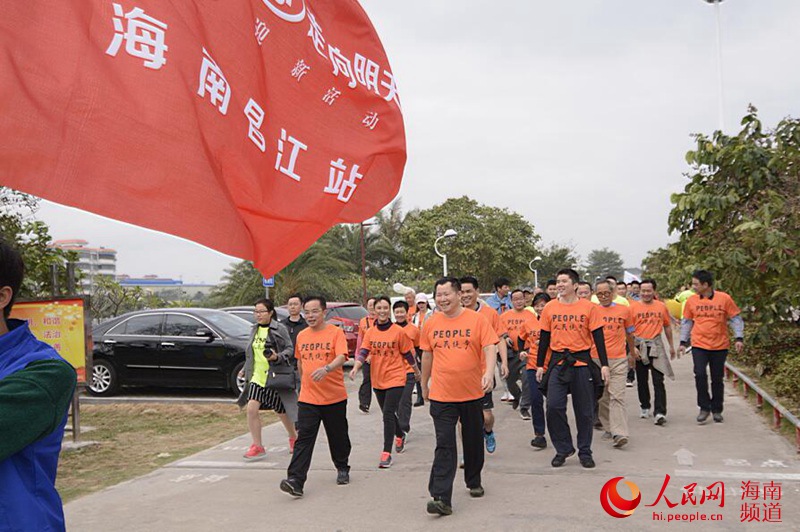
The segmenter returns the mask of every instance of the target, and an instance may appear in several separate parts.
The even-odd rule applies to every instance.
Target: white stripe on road
[[[186,460],[166,465],[165,468],[212,469],[269,469],[277,467],[279,464],[275,462],[254,462],[232,461],[215,461],[193,460]]]

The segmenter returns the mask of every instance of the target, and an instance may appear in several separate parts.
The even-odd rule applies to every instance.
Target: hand
[[[740,354],[743,351],[744,347],[744,343],[741,341],[736,341],[734,345],[736,352]]]
[[[529,355],[528,354],[526,351],[521,351],[519,354],[519,359],[524,362],[526,362]]]
[[[513,348],[513,343],[511,339],[511,338],[508,337],[504,340],[506,340],[506,343],[509,348]]]
[[[670,346],[670,358],[671,360],[675,360],[676,358],[676,351],[674,347],[675,346]]]
[[[685,355],[686,353],[686,347],[682,345],[680,347],[679,345],[678,351],[680,355]]]
[[[639,351],[638,348],[634,347],[633,350],[633,357],[634,361],[639,361],[641,360],[641,356]]]
[[[628,361],[628,365],[629,369],[635,369],[637,357],[636,359],[633,355],[629,355],[627,359]]]
[[[536,369],[536,378],[537,382],[541,382],[545,371],[544,372],[544,368],[540,368],[542,367]]]
[[[271,353],[272,354],[268,357],[268,361],[273,362],[279,360],[279,357],[277,353],[273,349]]]
[[[500,376],[504,379],[508,377],[509,373],[509,371],[507,363],[502,363],[500,369]]]
[[[354,366],[353,369],[349,372],[349,376],[352,382],[355,378],[357,374],[357,370]]]
[[[608,366],[602,366],[601,369],[601,374],[603,382],[607,384],[609,382],[610,378],[610,371]]]
[[[428,401],[429,399],[429,390],[427,384],[423,383],[422,383],[421,387],[422,389],[422,395],[424,400]]]
[[[491,392],[494,386],[494,378],[493,374],[484,374],[482,378],[482,387],[485,394]],[[502,375],[502,368],[501,373]]]
[[[311,377],[314,382],[318,382],[325,378],[328,374],[328,371],[324,368],[326,367],[321,367],[314,371],[311,375]]]
[[[414,377],[416,382],[420,382],[421,380],[421,372],[417,369],[415,369],[414,372]]]

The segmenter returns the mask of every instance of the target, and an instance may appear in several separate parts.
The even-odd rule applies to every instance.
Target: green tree
[[[149,308],[157,308],[165,306],[165,302],[160,298],[144,290],[140,287],[126,287],[107,276],[98,276],[95,281],[90,301],[90,306],[93,319],[97,321],[103,321],[131,311]]]
[[[217,308],[222,307],[244,305],[251,305],[259,298],[264,296],[265,291],[262,285],[262,274],[248,261],[242,261],[233,264],[226,270],[221,283],[213,289],[208,299],[209,305]]]
[[[475,275],[486,290],[491,289],[492,282],[496,277],[506,276],[516,283],[531,276],[527,263],[537,255],[537,244],[540,239],[533,226],[520,215],[509,210],[485,206],[465,196],[460,198],[452,198],[439,205],[423,210],[413,210],[406,215],[400,235],[406,269],[419,268],[433,276],[438,276],[442,269],[442,260],[434,253],[434,243],[437,237],[443,235],[446,230],[453,229],[458,233],[457,237],[440,240],[440,251],[447,253],[450,276]]]
[[[19,250],[25,265],[25,276],[20,295],[29,298],[49,296],[52,290],[52,280],[51,267],[56,264],[59,268],[59,285],[63,291],[67,286],[66,269],[62,266],[68,261],[77,261],[77,255],[71,252],[66,252],[50,246],[52,241],[48,226],[43,222],[35,219],[39,200],[33,196],[0,186],[0,238]]]
[[[580,259],[576,253],[572,245],[564,245],[555,243],[551,243],[548,247],[542,250],[539,255],[542,259],[533,263],[533,267],[537,270],[540,288],[543,288],[548,280],[554,279],[558,270],[565,268],[569,268],[579,263]]]
[[[593,283],[597,276],[604,278],[609,275],[611,275],[621,280],[624,274],[624,263],[619,253],[607,248],[593,250],[589,253],[586,266],[587,280]]]
[[[736,136],[729,136],[717,131],[710,138],[701,134],[695,135],[696,148],[687,153],[686,159],[692,168],[684,192],[672,195],[673,208],[669,216],[669,229],[679,234],[671,266],[686,273],[698,266],[712,271],[718,280],[719,287],[731,293],[742,309],[755,309],[754,316],[761,326],[760,337],[765,337],[772,325],[788,316],[791,309],[800,307],[800,163],[800,119],[785,118],[771,131],[763,127],[755,108],[751,106],[741,122],[742,129]]]

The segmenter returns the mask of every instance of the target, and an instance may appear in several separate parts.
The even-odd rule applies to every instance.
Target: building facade
[[[80,285],[83,293],[91,293],[99,278],[104,277],[113,280],[116,276],[117,250],[103,247],[89,247],[87,241],[79,239],[71,240],[58,240],[53,242],[52,247],[77,253],[78,259],[76,267],[82,274]]]

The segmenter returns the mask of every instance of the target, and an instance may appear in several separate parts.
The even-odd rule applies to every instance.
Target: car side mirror
[[[196,336],[199,337],[204,337],[209,339],[209,340],[213,339],[214,335],[213,331],[205,327],[201,327],[196,330]]]

